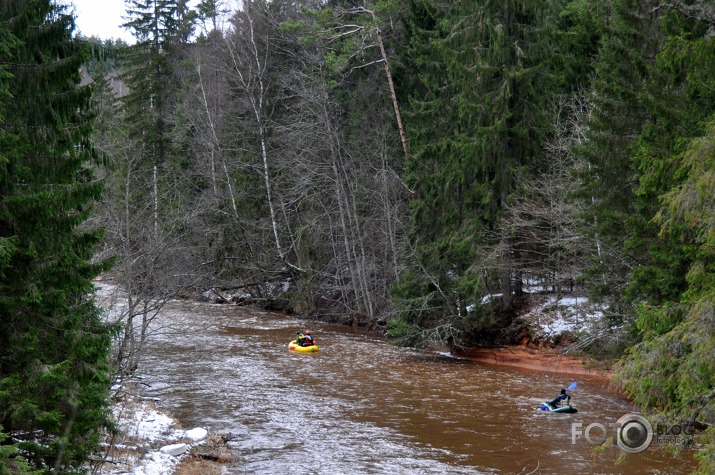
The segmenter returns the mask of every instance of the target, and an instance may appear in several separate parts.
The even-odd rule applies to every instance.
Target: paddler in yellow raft
[[[289,350],[293,351],[306,352],[314,352],[318,351],[318,347],[314,339],[311,334],[310,330],[306,330],[304,334],[300,332],[296,332],[296,339],[289,343]]]

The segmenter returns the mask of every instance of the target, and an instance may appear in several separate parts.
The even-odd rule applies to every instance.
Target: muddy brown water
[[[140,371],[149,396],[159,398],[159,404],[173,414],[184,428],[200,427],[232,435],[231,445],[241,453],[239,460],[225,471],[232,474],[283,474],[295,471],[318,474],[567,474],[685,474],[695,469],[691,451],[671,456],[655,442],[641,454],[626,454],[615,445],[600,451],[575,432],[595,423],[607,426],[635,409],[602,380],[487,365],[453,358],[447,355],[397,348],[357,329],[300,320],[294,317],[243,307],[192,302],[173,302],[164,309],[151,336],[149,348]],[[550,399],[575,379],[579,382],[571,400],[578,414],[550,414],[536,410],[542,400]],[[297,330],[311,328],[321,350],[317,353],[295,354],[286,347]],[[600,431],[591,432],[592,439],[599,439]]]

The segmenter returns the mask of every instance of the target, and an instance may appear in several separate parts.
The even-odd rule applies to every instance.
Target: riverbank
[[[207,429],[200,427],[184,431],[177,419],[164,409],[160,407],[154,399],[139,396],[140,391],[136,386],[130,389],[122,388],[116,389],[112,410],[113,418],[119,432],[114,435],[108,434],[102,443],[101,474],[106,475],[217,475],[223,472],[224,465],[231,463],[237,458],[238,454],[227,448],[226,443],[228,439],[227,435],[209,433]]]
[[[529,330],[522,343],[497,347],[479,347],[453,350],[454,356],[481,363],[520,368],[535,371],[589,376],[606,380],[612,378],[613,372],[609,362],[575,356],[567,354],[572,345],[580,340],[575,335],[596,335],[603,334],[603,321],[604,309],[601,305],[595,304],[584,296],[541,293],[532,293],[526,298],[519,319],[527,325]],[[608,339],[604,337],[598,340],[600,345],[609,345]]]
[[[610,367],[603,367],[602,363],[591,360],[585,360],[581,358],[562,354],[558,349],[544,348],[531,348],[524,346],[513,345],[495,348],[478,347],[478,348],[457,349],[453,350],[453,356],[476,362],[504,366],[516,367],[529,370],[577,375],[586,375],[609,380],[613,373]]]

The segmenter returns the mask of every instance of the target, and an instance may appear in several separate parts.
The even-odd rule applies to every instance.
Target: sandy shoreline
[[[503,366],[508,366],[539,371],[580,375],[586,375],[605,379],[609,379],[612,374],[609,368],[597,369],[590,367],[589,362],[577,357],[560,354],[558,351],[550,349],[535,349],[517,345],[495,348],[482,347],[463,349],[455,349],[452,355],[472,361]]]

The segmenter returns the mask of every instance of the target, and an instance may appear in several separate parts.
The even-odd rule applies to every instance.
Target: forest
[[[151,321],[169,299],[204,297],[253,304],[327,321],[367,327],[402,345],[464,347],[513,343],[528,331],[518,317],[534,287],[546,292],[579,292],[604,306],[604,317],[582,352],[615,362],[615,378],[623,392],[655,420],[708,427],[696,436],[701,473],[715,473],[715,363],[715,6],[710,0],[471,0],[243,0],[240,11],[219,0],[126,0],[127,24],[135,43],[77,36],[71,4],[50,0],[2,0],[0,8],[0,473],[83,473],[104,432],[114,430],[107,411],[111,381],[136,371]],[[93,280],[107,275],[127,293],[128,309],[121,321],[108,323],[92,297]]]

